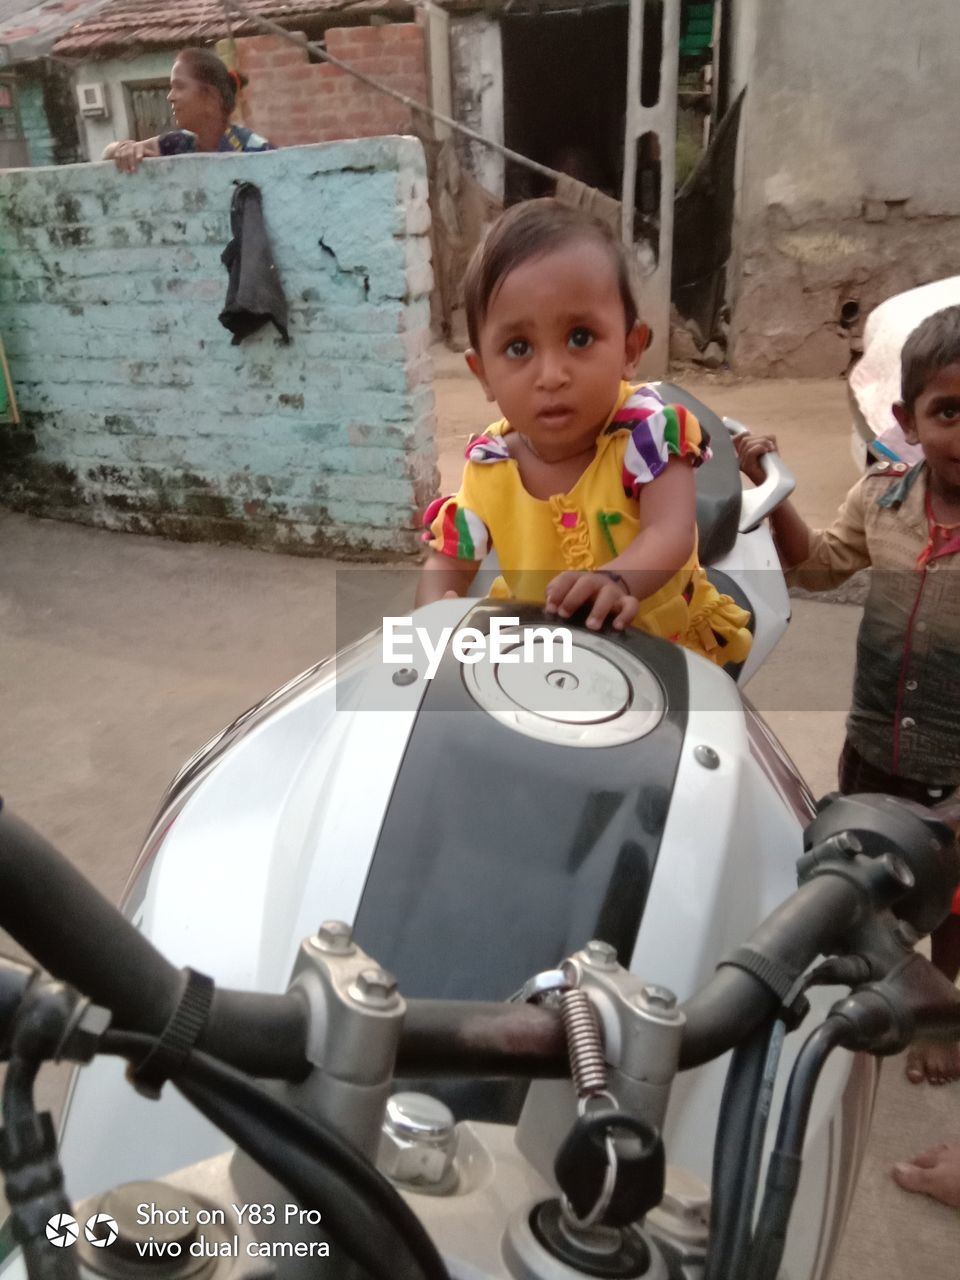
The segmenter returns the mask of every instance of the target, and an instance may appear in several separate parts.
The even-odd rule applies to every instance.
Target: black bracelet
[[[620,586],[626,594],[632,595],[632,591],[630,586],[622,575],[615,571],[601,568],[597,572],[609,578]]]

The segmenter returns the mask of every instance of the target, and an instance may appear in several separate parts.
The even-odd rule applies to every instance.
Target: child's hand
[[[745,431],[734,436],[733,441],[737,455],[740,471],[744,474],[756,485],[762,484],[766,478],[760,464],[761,457],[768,453],[777,452],[777,442],[775,436],[757,436]]]
[[[608,618],[612,618],[612,625],[615,630],[623,630],[635,618],[640,602],[619,582],[604,573],[594,572],[566,571],[560,574],[549,583],[546,591],[545,610],[566,619],[592,599],[593,606],[585,624],[591,629],[598,630]]]

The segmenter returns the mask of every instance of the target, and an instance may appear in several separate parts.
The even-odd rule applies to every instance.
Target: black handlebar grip
[[[115,1019],[124,1029],[148,1032],[163,1028],[176,1005],[180,983],[179,973],[79,871],[37,833],[0,806],[0,923],[43,967],[113,1013]]]
[[[817,956],[830,953],[870,905],[866,888],[842,875],[822,874],[803,885],[760,924],[748,942],[751,948],[776,962],[785,971],[798,977]],[[752,974],[736,967],[721,966],[711,981],[683,1006],[686,1022],[680,1057],[680,1070],[689,1069],[717,1057],[747,1037],[782,1004],[781,998]]]
[[[50,974],[76,988],[95,1003],[110,1010],[116,1029],[160,1035],[174,1011],[183,987],[183,975],[69,861],[27,825],[5,810],[0,800],[0,923]],[[217,990],[197,1047],[243,1070],[262,1077],[301,1079],[308,1069],[305,1057],[307,1010],[299,996]]]

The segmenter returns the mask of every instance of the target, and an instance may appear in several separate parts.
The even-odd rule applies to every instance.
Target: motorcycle
[[[642,635],[596,635],[570,622],[570,652],[557,657],[542,612],[514,602],[448,600],[415,613],[426,634],[493,633],[515,618],[514,652],[530,641],[531,663],[459,662],[448,646],[428,681],[422,653],[403,666],[384,663],[380,633],[355,643],[247,712],[189,761],[168,790],[125,893],[123,947],[107,946],[118,920],[66,902],[25,938],[19,910],[1,921],[45,965],[109,1010],[122,1030],[156,1033],[178,1002],[170,966],[130,960],[142,945],[255,997],[239,1001],[214,1043],[227,1059],[265,1078],[288,1077],[281,1094],[304,1114],[331,1123],[405,1188],[455,1278],[674,1274],[715,1280],[751,1253],[753,1196],[734,1192],[745,1166],[756,1183],[763,1157],[761,1117],[786,1098],[791,1070],[811,1079],[786,1025],[827,1025],[835,994],[818,987],[800,1001],[804,973],[821,950],[864,947],[860,967],[827,969],[836,982],[863,985],[905,962],[913,925],[877,914],[886,952],[859,940],[872,888],[844,924],[793,910],[797,859],[826,842],[834,881],[878,861],[839,845],[852,838],[882,854],[892,809],[828,833],[796,771],[729,674],[678,648]],[[59,1144],[71,1195],[103,1197],[104,1188],[146,1179],[221,1207],[236,1178],[254,1188],[243,1203],[278,1204],[276,1187],[225,1149],[250,1135],[205,1094],[206,1124],[195,1118],[196,1088],[148,1100],[128,1088],[119,1063],[99,1056],[74,1079]],[[744,495],[725,426],[677,388],[663,394],[692,407],[713,435],[715,460],[697,473],[701,559],[720,586],[754,613],[755,641],[739,683],[761,663],[787,623],[790,607],[764,517],[793,487],[788,472],[770,455],[768,484]],[[831,1054],[804,1132],[803,1165],[783,1267],[791,1280],[824,1278],[839,1238],[864,1144],[876,1073],[870,1057]],[[569,1130],[595,1115],[601,1063],[614,1081],[606,1120],[570,1160],[595,1170],[580,1211],[553,1164]],[[574,998],[584,1037],[598,1017],[603,1036],[559,1054],[557,1010]],[[567,1079],[508,1084],[445,1080],[451,1070],[480,1078],[578,1075],[584,1052],[596,1073],[579,1096]],[[791,929],[744,951],[741,943],[778,908],[809,931],[801,940]],[[645,1197],[620,1194],[611,1167],[635,1157]],[[584,1224],[604,1198],[624,1203],[625,1222]],[[289,1187],[285,1158],[259,1144],[255,1157]],[[414,1102],[390,1101],[393,1076],[416,1089]],[[550,1199],[561,1206],[534,1229],[529,1209]],[[927,823],[919,840],[946,850],[944,828]],[[544,1007],[490,1006],[519,990]],[[83,1265],[104,1268],[108,1251],[88,1242]],[[76,921],[51,952],[49,921]],[[664,1187],[657,1171],[660,1138],[671,1156]],[[313,1210],[337,1215],[334,1192],[317,1197]],[[526,1206],[509,1237],[507,1207]],[[929,902],[915,927],[932,928]],[[749,983],[731,1005],[728,986]],[[700,1044],[698,1017],[713,1030]]]
[[[194,969],[178,971],[62,858],[22,824],[0,810],[0,882],[3,923],[50,969],[77,984],[72,988],[13,962],[0,963],[0,1057],[7,1060],[0,1159],[22,1255],[3,1274],[46,1280],[139,1275],[266,1279],[322,1274],[404,1280],[572,1280],[576,1277],[776,1280],[784,1254],[816,1086],[837,1048],[896,1053],[917,1033],[960,1034],[960,994],[913,946],[918,934],[946,915],[960,872],[954,832],[960,809],[941,815],[884,796],[837,799],[811,823],[798,869],[800,886],[680,1009],[668,988],[636,978],[619,965],[615,947],[599,938],[523,985],[516,1004],[402,998],[396,980],[363,951],[345,922],[328,921],[302,943],[286,995],[221,990]],[[169,1082],[238,1144],[236,1150],[163,1177],[112,1188],[70,1211],[50,1116],[35,1113],[32,1087],[43,1060],[90,1061],[99,1053],[126,1059],[131,1084],[151,1099]],[[709,1226],[689,1180],[669,1184],[662,1130],[676,1076],[734,1048],[719,1116]],[[429,1093],[390,1094],[393,1079],[422,1073],[533,1078],[517,1126],[461,1121]],[[790,1073],[756,1229],[752,1227],[770,1097],[784,1035],[806,1019],[808,991],[821,983],[852,988],[808,1035]],[[78,909],[96,944],[56,913],[66,902]],[[251,1076],[286,1082],[268,1093]]]

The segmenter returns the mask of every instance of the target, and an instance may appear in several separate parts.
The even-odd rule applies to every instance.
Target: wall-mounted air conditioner
[[[106,87],[103,83],[78,84],[77,91],[80,110],[83,116],[106,118],[109,114]]]

